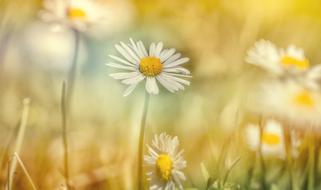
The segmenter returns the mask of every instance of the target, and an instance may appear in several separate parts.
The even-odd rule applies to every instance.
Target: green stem
[[[72,64],[69,71],[68,75],[67,84],[67,91],[66,89],[66,85],[64,81],[62,87],[61,103],[62,125],[63,147],[64,145],[64,162],[65,174],[65,178],[67,189],[67,190],[72,188],[71,187],[69,183],[69,155],[68,146],[67,125],[67,115],[70,115],[71,105],[71,99],[74,89],[77,70],[77,60],[79,51],[80,35],[79,31],[76,29],[71,29],[74,33],[75,41],[74,48],[74,52],[72,60]]]
[[[138,172],[137,176],[138,182],[138,190],[142,190],[144,189],[143,164],[143,159],[144,141],[145,137],[146,121],[148,111],[150,95],[146,91],[145,97],[143,114],[142,114],[140,130],[139,138],[138,153]]]
[[[314,190],[315,176],[314,177],[315,159],[315,144],[313,130],[311,129],[309,137],[310,142],[309,143],[309,150],[308,165],[309,169],[308,174],[308,190]]]
[[[61,108],[62,126],[62,136],[64,151],[64,165],[65,177],[65,181],[67,189],[71,189],[69,183],[69,156],[68,145],[67,126],[66,117],[67,119],[66,102],[66,88],[65,90],[66,86],[64,81],[62,85],[61,100]]]
[[[245,184],[246,188],[244,189],[250,189],[253,176],[255,167],[256,159],[256,157],[257,159],[256,154],[251,154],[251,158],[250,161],[251,159],[250,163],[251,163],[247,173],[247,176]]]
[[[289,127],[285,127],[284,129],[285,147],[286,149],[287,165],[289,177],[289,185],[291,190],[295,189],[294,188],[293,173],[292,165],[293,161],[292,156],[292,140]]]
[[[259,156],[261,168],[261,184],[262,190],[266,190],[268,189],[267,185],[265,181],[265,177],[266,169],[264,159],[262,152],[262,137],[264,129],[264,125],[262,121],[260,121],[260,139],[259,152]]]

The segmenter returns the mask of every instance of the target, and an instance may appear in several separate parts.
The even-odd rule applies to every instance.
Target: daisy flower
[[[313,90],[307,88],[303,86],[295,81],[290,80],[284,81],[278,81],[274,81],[264,82],[253,95],[255,96],[251,98],[252,111],[262,115],[265,115],[280,118],[297,125],[306,126],[307,124],[312,126],[321,124],[321,96],[320,92]]]
[[[263,133],[261,136],[262,140],[262,144],[261,151],[264,156],[278,156],[282,159],[284,159],[286,154],[285,148],[284,135],[282,126],[279,122],[269,119],[271,120],[266,121],[266,122],[263,128]],[[259,150],[260,142],[260,128],[258,125],[254,124],[249,124],[246,128],[245,135],[246,133],[246,139],[250,149],[254,151],[258,151]]]
[[[78,30],[82,31],[86,29],[90,26],[100,21],[105,17],[103,15],[104,11],[95,0],[43,0],[43,7],[44,9],[40,12],[40,16],[44,21],[54,23],[59,25],[56,26],[65,25],[70,26]]]
[[[177,186],[180,189],[184,189],[180,181],[187,180],[184,174],[181,170],[186,167],[186,162],[182,156],[184,150],[178,151],[179,141],[177,137],[173,138],[165,133],[158,135],[160,136],[155,135],[151,146],[147,145],[148,150],[149,154],[144,156],[145,163],[149,168],[147,175],[150,182],[150,189],[153,190],[155,189],[160,190],[175,190]]]
[[[289,73],[298,73],[303,72],[309,69],[310,65],[309,61],[305,58],[304,51],[300,48],[293,45],[288,46],[286,49],[280,49],[275,46],[272,42],[264,40],[259,40],[261,41],[256,42],[252,48],[247,52],[246,62],[260,67],[272,73],[279,75]]]
[[[124,96],[129,95],[135,88],[138,84],[144,80],[146,81],[145,85],[147,93],[155,95],[159,93],[159,88],[157,83],[159,83],[169,91],[173,93],[180,90],[184,90],[184,85],[190,85],[189,81],[184,78],[191,78],[190,71],[182,67],[182,65],[188,62],[190,58],[182,57],[180,53],[174,53],[177,51],[173,48],[164,50],[162,42],[156,43],[151,43],[148,52],[146,49],[142,41],[135,42],[130,38],[130,44],[126,44],[121,42],[115,46],[116,50],[124,57],[122,58],[112,55],[108,55],[116,62],[108,63],[105,65],[115,68],[125,70],[125,72],[114,73],[110,75],[113,78],[119,80],[124,84],[130,86],[125,91]]]

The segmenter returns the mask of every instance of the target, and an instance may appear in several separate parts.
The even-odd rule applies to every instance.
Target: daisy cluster
[[[303,49],[290,44],[286,49],[279,48],[271,42],[266,40],[260,40],[254,44],[254,46],[248,50],[245,60],[250,64],[262,69],[270,76],[265,78],[254,91],[249,94],[251,101],[249,105],[251,111],[261,116],[264,122],[261,126],[252,122],[246,126],[245,135],[250,148],[256,151],[260,150],[263,155],[268,156],[272,155],[285,159],[286,155],[286,142],[284,136],[285,127],[296,126],[302,128],[320,126],[321,122],[321,82],[321,64],[312,66],[310,62],[305,55]],[[291,153],[294,158],[298,156],[298,148],[301,144],[294,134],[296,128],[290,128],[290,139]]]
[[[321,124],[321,104],[320,100],[321,76],[321,64],[311,66],[310,62],[305,56],[303,50],[293,45],[288,46],[286,49],[278,48],[271,42],[264,40],[260,40],[248,51],[246,59],[248,63],[256,66],[264,70],[273,77],[265,80],[260,84],[259,88],[255,90],[254,97],[252,100],[252,110],[257,113],[262,115],[275,116],[289,121],[293,123],[299,123],[303,126],[307,124],[312,126]]]

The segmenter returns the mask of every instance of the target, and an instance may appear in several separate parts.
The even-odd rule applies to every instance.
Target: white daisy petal
[[[132,84],[136,84],[142,81],[145,77],[146,76],[144,76],[139,73],[138,72],[136,76],[120,81],[124,84],[130,85]]]
[[[136,69],[134,67],[128,66],[123,65],[115,63],[106,63],[105,65],[116,68],[121,69],[135,71]]]
[[[163,64],[166,65],[178,59],[179,57],[180,59],[181,54],[179,53],[177,53],[167,59]]]
[[[170,73],[167,73],[169,74],[163,73],[163,75],[170,79],[174,80],[185,85],[189,86],[190,84],[190,82],[186,80],[173,76],[172,77]]]
[[[175,67],[173,68],[164,68],[163,72],[164,70],[164,72],[175,73],[179,73],[187,75],[191,74],[190,73],[190,72],[189,70],[182,67]]]
[[[137,43],[140,50],[143,54],[145,57],[149,55],[148,54],[144,45],[142,41],[141,41],[137,42]]]
[[[120,42],[121,45],[127,52],[136,62],[137,63],[139,63],[140,59],[138,58],[137,54],[134,53],[131,49],[132,48],[130,48],[125,44],[122,42]]]
[[[115,60],[120,62],[129,66],[135,66],[135,64],[129,62],[116,56],[110,55],[108,56]]]
[[[146,89],[148,93],[153,94],[158,94],[159,90],[157,85],[156,80],[154,77],[147,77],[146,82]]]
[[[180,90],[179,89],[178,87],[166,80],[160,75],[161,76],[157,76],[157,80],[169,91],[173,93],[176,91]]]
[[[154,57],[155,55],[155,47],[156,49],[155,43],[151,43],[149,50],[149,56]]]
[[[137,44],[133,41],[134,40],[130,38],[130,40],[132,47],[139,57],[141,60],[144,56],[145,57],[143,53],[140,49],[138,43]]]
[[[123,55],[128,61],[134,64],[138,64],[138,63],[125,49],[124,50],[122,46],[116,44],[115,47],[119,53]]]
[[[161,42],[159,42],[156,46],[154,54],[156,57],[160,57],[160,53],[161,53],[163,47],[163,43]]]
[[[111,77],[117,80],[120,80],[129,78],[133,77],[137,75],[137,72],[123,72],[119,73],[116,73],[110,74]]]
[[[168,82],[169,83],[170,83],[178,88],[178,89],[183,90],[186,88],[180,83],[175,80],[171,77],[167,75],[164,75],[164,73],[162,73],[162,78]]]
[[[166,68],[174,67],[185,63],[189,61],[189,58],[182,58],[180,59],[179,59],[175,61],[168,63],[165,65],[163,66]]]
[[[173,48],[172,49],[165,51],[165,50],[160,54],[160,58],[162,63],[168,59],[168,58],[174,54],[176,50]]]
[[[167,73],[170,74],[172,76],[176,76],[182,78],[192,78],[192,76],[190,75],[181,74],[173,73]]]

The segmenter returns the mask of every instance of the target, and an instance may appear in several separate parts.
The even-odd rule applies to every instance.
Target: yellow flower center
[[[313,98],[309,92],[310,91],[304,90],[296,94],[293,100],[295,104],[301,106],[309,108],[312,108],[315,104],[315,102]]]
[[[162,72],[163,66],[161,63],[160,59],[155,57],[145,57],[140,60],[139,68],[140,72],[146,76],[154,77],[158,75]]]
[[[87,15],[85,11],[83,9],[77,8],[70,8],[67,12],[67,16],[71,19],[76,20],[78,19],[79,20],[85,19]]]
[[[156,161],[156,165],[157,171],[159,175],[163,180],[168,181],[170,179],[171,175],[172,168],[173,166],[173,162],[170,157],[166,154],[160,154],[157,159]]]
[[[275,145],[279,144],[281,140],[279,136],[277,134],[267,133],[263,133],[262,138],[262,143],[265,144],[271,145]]]
[[[305,59],[304,60],[300,60],[289,56],[284,56],[283,58],[282,56],[281,62],[284,66],[291,67],[293,67],[300,70],[305,70],[309,68],[309,61]]]

